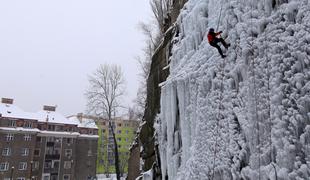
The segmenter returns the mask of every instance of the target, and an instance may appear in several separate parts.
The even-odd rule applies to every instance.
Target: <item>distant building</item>
[[[115,172],[114,142],[111,129],[109,127],[109,123],[107,119],[103,119],[97,118],[97,124],[99,129],[98,133],[100,137],[98,141],[98,152],[97,169],[97,173],[110,174],[116,173]],[[134,139],[139,123],[139,121],[135,120],[130,120],[122,118],[115,118],[111,121],[115,134],[119,153],[120,169],[121,173],[127,174],[128,170],[129,149]]]
[[[73,120],[62,115],[56,112],[56,106],[44,106],[42,111],[35,113],[25,112],[13,104],[13,99],[2,98],[0,105],[0,151],[1,155],[0,162],[0,180],[7,180],[12,179],[21,180],[74,180],[83,180],[96,175],[97,144],[98,140],[98,129],[94,121]]]

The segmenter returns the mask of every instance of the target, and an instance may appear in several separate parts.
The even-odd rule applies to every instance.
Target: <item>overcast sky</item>
[[[87,75],[91,74],[101,63],[113,63],[121,65],[127,82],[127,92],[126,105],[131,103],[136,94],[138,83],[138,65],[135,56],[142,54],[142,49],[144,45],[143,36],[137,27],[139,22],[149,20],[151,16],[148,0],[128,0],[124,1],[112,0],[0,0],[0,59],[1,63],[0,74],[0,96],[14,98],[15,104],[27,111],[35,112],[42,109],[42,105],[58,105],[57,110],[66,115],[75,114],[79,112],[84,112],[86,103],[84,92],[88,85]]]

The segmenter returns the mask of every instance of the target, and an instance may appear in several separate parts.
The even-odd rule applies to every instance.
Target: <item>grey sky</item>
[[[88,84],[87,75],[92,73],[99,65],[107,62],[121,65],[127,82],[127,93],[126,104],[130,103],[136,94],[138,83],[138,66],[134,57],[141,54],[141,50],[144,45],[143,36],[137,28],[137,24],[141,21],[149,21],[151,14],[148,0],[130,0],[124,1],[104,0],[0,0],[0,59],[1,63],[0,76],[0,97],[13,97],[17,105],[28,111],[37,111],[41,109],[43,104],[58,105],[58,111],[66,115],[85,111],[85,100],[84,93]]]

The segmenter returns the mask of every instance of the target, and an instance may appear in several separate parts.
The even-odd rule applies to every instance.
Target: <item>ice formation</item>
[[[306,179],[310,177],[310,0],[189,0],[183,8],[177,22],[180,31],[174,39],[170,67],[170,75],[162,87],[161,102],[161,112],[158,116],[157,130],[161,159],[161,169],[163,177],[167,176],[171,179],[236,180],[242,179],[253,180],[281,180]],[[205,35],[210,27],[217,27],[219,21],[219,30],[224,30],[223,37],[232,44],[226,53],[228,58],[222,59],[216,50],[208,44]]]

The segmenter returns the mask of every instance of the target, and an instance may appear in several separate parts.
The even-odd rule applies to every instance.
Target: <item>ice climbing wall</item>
[[[214,180],[243,179],[257,180],[278,179],[306,179],[310,177],[310,51],[310,2],[306,0],[189,0],[183,8],[177,21],[179,32],[174,40],[170,65],[170,75],[162,87],[161,104],[161,112],[158,116],[156,126],[160,150],[162,175],[171,179],[210,179]],[[218,26],[223,32],[222,37],[232,44],[226,52],[228,58],[222,59],[216,50],[208,44],[205,35],[209,28]]]

